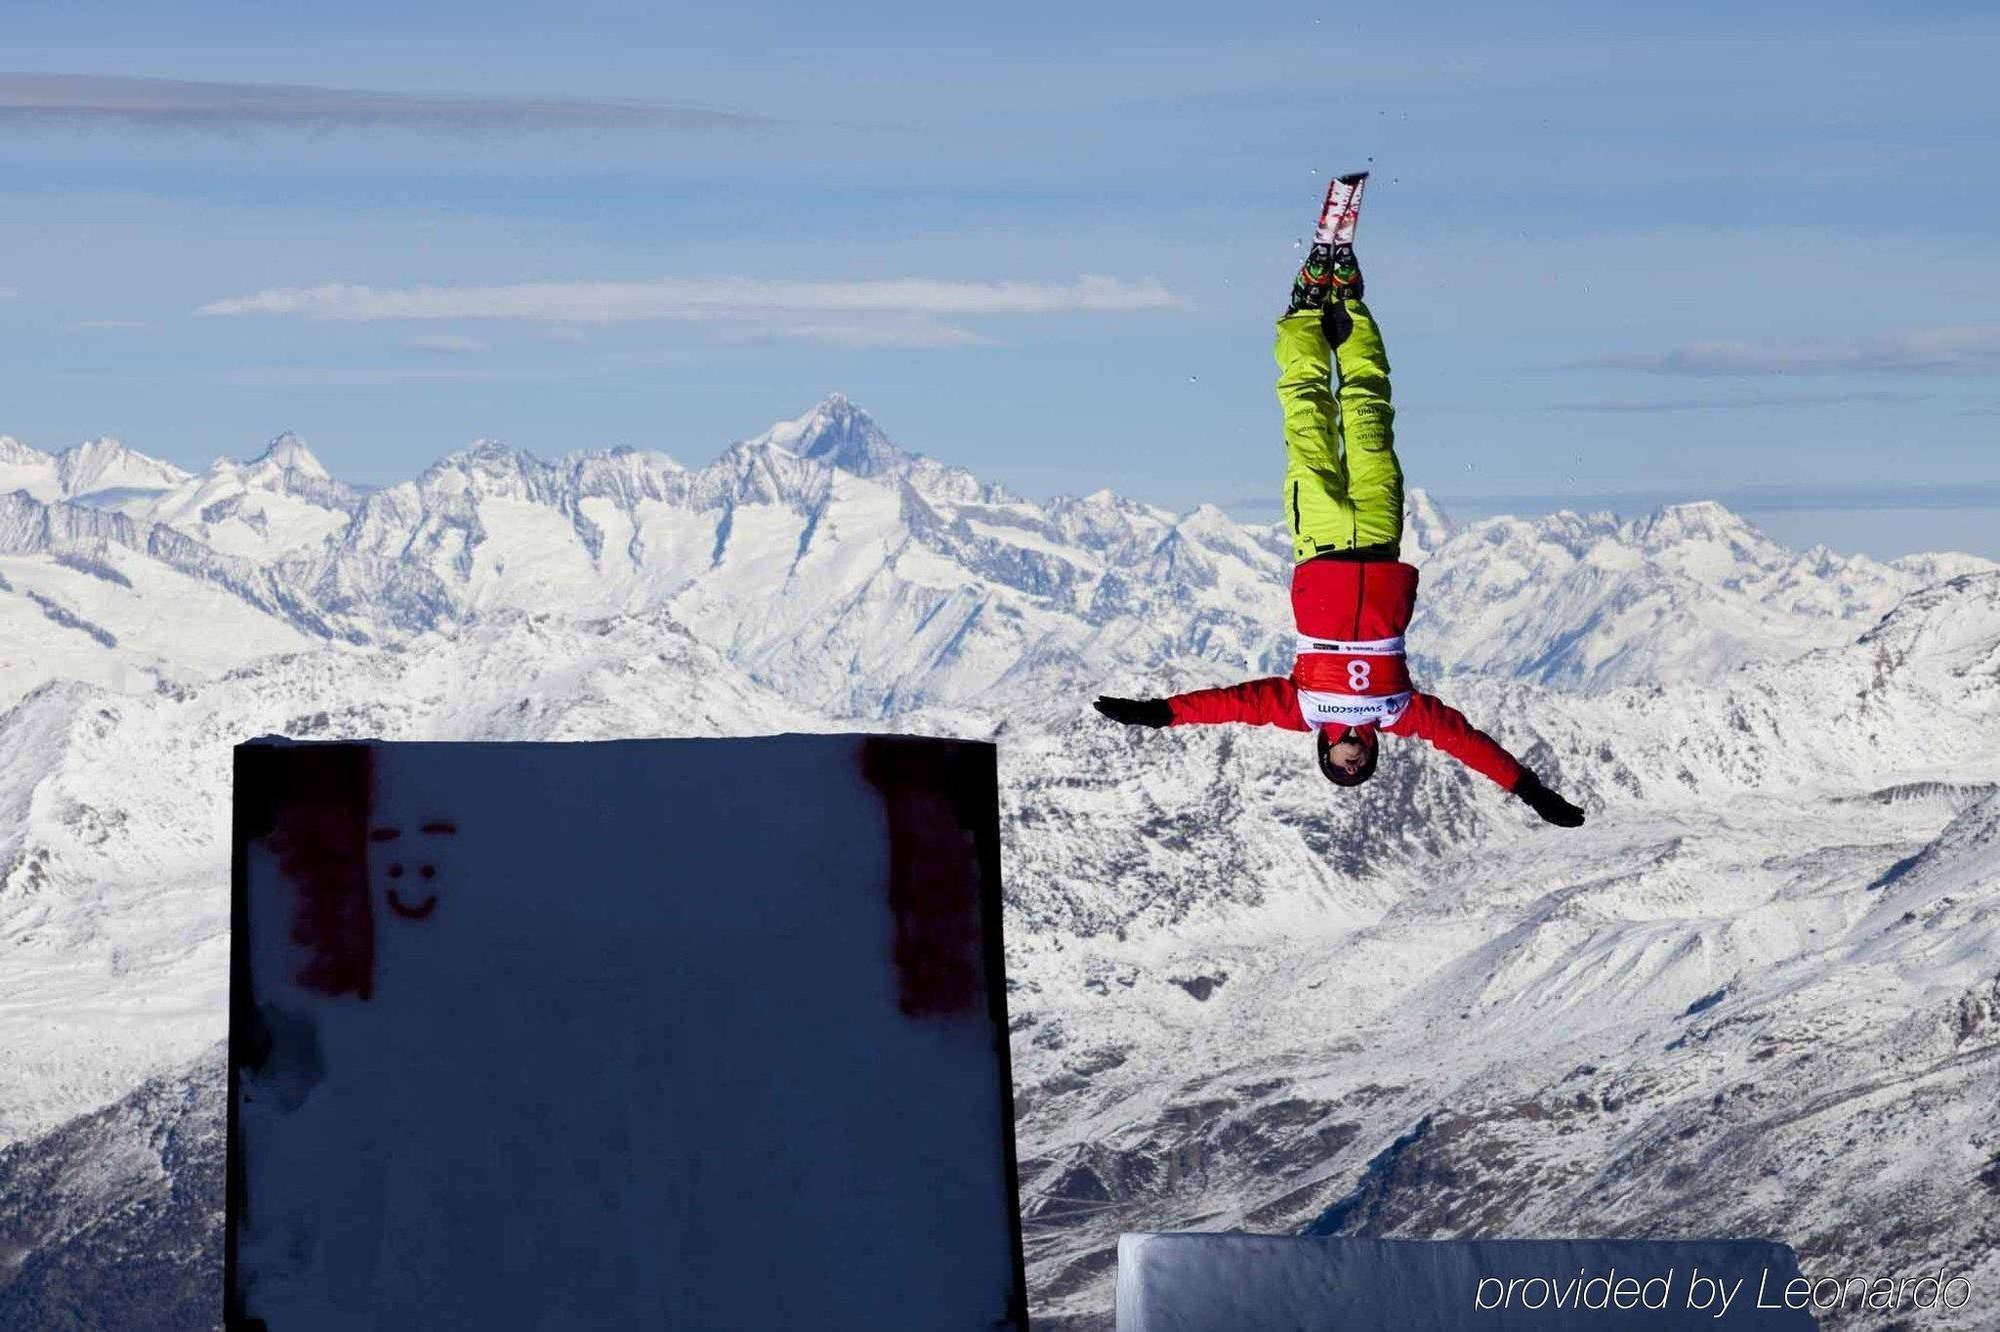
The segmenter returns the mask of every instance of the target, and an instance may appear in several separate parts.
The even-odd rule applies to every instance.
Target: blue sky
[[[1885,555],[1949,546],[2000,557],[2000,96],[1988,67],[2000,26],[1990,6],[1692,5],[1644,15],[1533,5],[1469,16],[1443,9],[1089,5],[648,7],[602,4],[223,4],[82,6],[14,0],[0,24],[0,431],[49,450],[104,433],[191,467],[295,429],[345,478],[389,482],[482,435],[549,454],[622,444],[663,449],[690,463],[842,389],[902,442],[1038,497],[1107,487],[1182,509],[1207,499],[1257,517],[1282,468],[1267,342],[1328,171],[1373,166],[1359,249],[1394,364],[1408,476],[1465,514],[1724,498],[1784,539]]]

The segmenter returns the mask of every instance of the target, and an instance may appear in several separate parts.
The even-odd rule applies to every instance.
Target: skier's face
[[[1359,772],[1366,760],[1367,748],[1361,741],[1351,736],[1331,745],[1328,751],[1328,762],[1333,766],[1350,775]]]

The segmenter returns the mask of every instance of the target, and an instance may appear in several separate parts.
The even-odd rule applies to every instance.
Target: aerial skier
[[[1407,669],[1403,637],[1414,608],[1419,571],[1400,560],[1404,478],[1394,448],[1389,368],[1379,329],[1362,299],[1363,281],[1350,243],[1365,172],[1334,182],[1315,242],[1295,281],[1287,311],[1277,322],[1275,354],[1287,452],[1283,497],[1293,540],[1292,602],[1299,643],[1291,674],[1155,699],[1097,698],[1095,708],[1114,722],[1150,726],[1243,722],[1315,732],[1318,766],[1326,779],[1344,788],[1366,782],[1377,769],[1380,733],[1424,740],[1506,789],[1549,823],[1571,828],[1583,824],[1585,812],[1549,788],[1502,746],[1434,696],[1415,689]]]

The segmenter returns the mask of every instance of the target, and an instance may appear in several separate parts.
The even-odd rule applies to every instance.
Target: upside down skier
[[[1407,669],[1403,636],[1414,609],[1419,571],[1400,560],[1404,480],[1394,448],[1389,369],[1379,329],[1362,299],[1363,282],[1350,245],[1316,243],[1298,274],[1286,314],[1277,321],[1275,353],[1288,459],[1283,494],[1294,545],[1292,597],[1298,642],[1292,674],[1154,699],[1098,698],[1096,710],[1116,722],[1152,726],[1240,722],[1316,732],[1318,767],[1328,780],[1343,787],[1360,785],[1376,771],[1381,733],[1424,740],[1503,787],[1552,825],[1579,827],[1585,815],[1456,710],[1414,687]]]

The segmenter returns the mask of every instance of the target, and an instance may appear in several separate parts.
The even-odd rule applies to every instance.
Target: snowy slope
[[[218,672],[276,652],[293,651],[325,644],[330,626],[292,599],[280,580],[252,564],[216,553],[171,528],[137,523],[124,516],[66,502],[44,504],[19,491],[0,496],[0,706],[53,679],[82,681],[122,691],[147,688],[165,672]]]
[[[144,1328],[151,1332],[207,1332],[221,1324],[224,1136],[224,1054],[219,1044],[189,1064],[149,1080],[114,1103],[32,1141],[0,1149],[0,1327],[25,1329],[98,1327]]]

